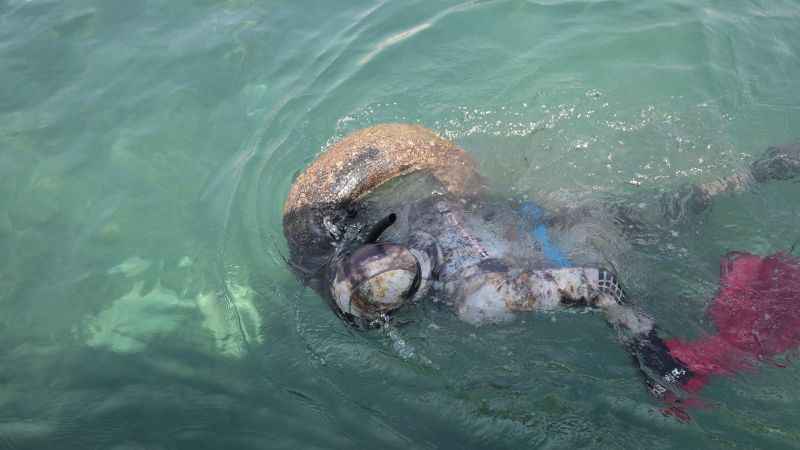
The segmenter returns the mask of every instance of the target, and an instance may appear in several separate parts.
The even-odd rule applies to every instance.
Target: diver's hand
[[[639,367],[649,391],[656,398],[663,399],[668,392],[674,392],[676,387],[681,387],[688,383],[694,375],[688,367],[670,354],[669,348],[658,335],[654,327],[646,334],[639,334],[633,337],[628,344],[630,350]]]
[[[598,273],[597,291],[598,295],[594,302],[595,306],[603,310],[609,323],[620,331],[644,378],[649,391],[656,398],[663,399],[667,393],[674,390],[674,386],[683,386],[693,375],[688,367],[672,356],[665,342],[658,336],[656,328],[651,318],[631,305],[627,304],[625,294],[615,274],[608,270],[601,268]]]

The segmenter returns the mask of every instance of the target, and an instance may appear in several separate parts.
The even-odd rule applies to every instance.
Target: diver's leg
[[[758,182],[763,182],[773,180],[785,180],[795,178],[800,176],[800,141],[792,144],[788,144],[770,147],[760,159],[751,164],[750,168],[753,178]]]
[[[673,225],[678,224],[701,213],[711,206],[714,198],[720,195],[747,191],[756,184],[777,180],[785,180],[800,177],[800,143],[795,143],[769,147],[763,156],[748,166],[729,176],[707,182],[686,184],[674,191],[663,194],[653,206],[640,211],[629,206],[618,207],[616,214],[620,222],[640,224],[647,223],[662,224],[664,220]]]
[[[696,214],[706,209],[711,203],[714,197],[719,195],[746,191],[755,184],[778,180],[785,180],[800,177],[800,143],[795,143],[769,147],[763,156],[754,162],[747,168],[727,177],[721,179],[699,184],[693,184],[681,189],[676,193],[665,197],[667,218],[675,219],[682,218],[687,212]]]

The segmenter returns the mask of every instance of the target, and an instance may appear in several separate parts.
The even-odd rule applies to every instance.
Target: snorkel
[[[435,270],[438,252],[432,239],[419,232],[407,242],[380,242],[380,236],[396,220],[392,213],[370,227],[375,218],[358,212],[361,202],[383,184],[407,175],[422,173],[429,175],[437,182],[442,192],[458,198],[469,197],[483,190],[484,184],[473,159],[463,150],[422,126],[407,124],[381,124],[352,133],[326,150],[294,180],[284,205],[283,228],[289,251],[287,262],[295,275],[327,301],[336,314],[350,324],[362,324],[394,311],[411,299],[420,298],[429,287]],[[419,279],[419,286],[414,293],[415,278]]]

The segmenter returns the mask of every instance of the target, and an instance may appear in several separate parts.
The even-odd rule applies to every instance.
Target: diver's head
[[[423,275],[418,258],[405,246],[388,243],[368,243],[361,246],[338,262],[335,272],[331,293],[336,304],[341,312],[363,319],[372,321],[399,308],[411,299],[419,288]]]

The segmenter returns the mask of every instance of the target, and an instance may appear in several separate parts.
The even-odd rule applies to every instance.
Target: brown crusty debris
[[[419,171],[428,171],[441,182],[450,193],[457,195],[469,195],[480,189],[481,185],[475,162],[465,151],[420,125],[404,124],[380,124],[351,134],[329,148],[314,161],[294,182],[284,206],[284,215],[305,208],[312,208],[316,205],[328,205],[343,204],[355,200],[393,178]]]

